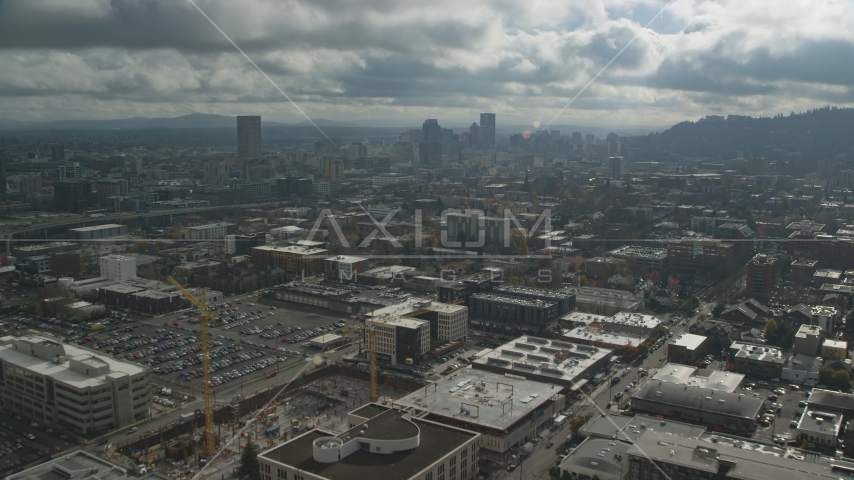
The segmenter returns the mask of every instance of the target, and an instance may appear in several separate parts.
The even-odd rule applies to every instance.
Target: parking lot
[[[18,467],[32,463],[48,457],[56,452],[75,446],[76,442],[67,436],[43,425],[29,421],[20,416],[7,416],[0,423],[0,476],[4,476]]]
[[[807,400],[809,388],[798,387],[798,391],[791,388],[787,382],[777,382],[746,378],[735,392],[758,397],[766,398],[766,413],[768,422],[758,423],[756,433],[752,436],[758,440],[773,441],[777,438],[777,443],[785,443],[796,438],[795,429],[789,424],[799,418],[803,410],[799,403]]]

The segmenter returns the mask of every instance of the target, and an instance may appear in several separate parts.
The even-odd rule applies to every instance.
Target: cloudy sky
[[[677,0],[669,4],[653,0],[193,0],[285,92],[311,117],[341,120],[368,119],[474,121],[480,111],[498,112],[499,123],[601,125],[665,125],[710,114],[774,115],[823,105],[854,105],[854,2],[837,0]],[[265,119],[292,122],[305,119],[187,0],[0,0],[0,117],[22,120],[174,116],[191,113],[262,114]],[[589,87],[561,113],[561,109],[589,83]]]

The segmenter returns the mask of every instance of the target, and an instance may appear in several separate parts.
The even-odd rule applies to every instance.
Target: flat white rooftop
[[[559,391],[554,385],[517,378],[468,367],[443,378],[398,400],[394,401],[395,405],[414,408],[420,411],[428,411],[433,415],[492,429],[505,430],[522,419],[548,401]]]
[[[70,229],[70,231],[80,232],[93,231],[104,229],[118,228],[123,226],[118,224],[106,224],[102,225],[92,226],[86,227],[82,227]]]
[[[695,375],[698,368],[690,366],[673,363],[667,363],[654,375],[652,376],[651,380],[655,380],[682,385],[692,386],[731,393],[735,391],[738,386],[744,379],[745,375],[733,372],[714,371],[707,376]]]
[[[563,320],[574,322],[587,324],[596,323],[601,323],[607,320],[609,317],[605,315],[601,315],[576,311],[573,311],[561,317],[562,321]]]
[[[609,330],[593,326],[584,325],[570,330],[564,330],[562,336],[569,341],[590,342],[594,342],[612,345],[616,346],[620,346],[628,344],[637,347],[647,339],[649,335],[638,334],[620,331]]]
[[[661,322],[659,319],[653,316],[632,312],[619,312],[606,321],[611,323],[643,328],[652,329],[658,326]]]
[[[16,350],[12,346],[13,340],[23,340],[35,343],[44,342],[59,343],[55,339],[34,335],[17,337],[7,336],[0,338],[0,357],[4,362],[33,372],[79,388],[90,387],[112,382],[105,377],[125,374],[131,376],[144,372],[146,368],[137,364],[116,359],[93,350],[69,344],[62,344],[66,359],[60,363],[33,356]],[[87,363],[96,366],[103,364],[109,365],[109,373],[92,377],[70,370],[69,365],[71,359]]]
[[[530,336],[523,336],[506,343],[492,350],[486,354],[474,360],[473,364],[494,368],[506,369],[508,373],[529,374],[535,374],[551,378],[555,381],[570,382],[574,385],[580,386],[587,382],[582,376],[588,369],[611,354],[610,349]]]
[[[707,337],[688,333],[684,333],[679,336],[673,339],[672,344],[678,346],[683,347],[689,350],[695,350],[701,346],[704,341],[706,341]]]

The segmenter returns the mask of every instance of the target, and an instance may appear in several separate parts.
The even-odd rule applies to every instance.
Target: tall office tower
[[[481,148],[491,149],[495,147],[496,114],[492,113],[480,113],[479,138]]]
[[[0,201],[5,201],[7,197],[7,188],[6,165],[6,154],[5,150],[0,150]]]
[[[442,147],[442,154],[451,157],[456,157],[457,153],[457,145],[459,141],[459,136],[454,134],[452,129],[443,128],[441,133]]]
[[[71,212],[77,213],[89,207],[91,194],[91,185],[86,182],[64,181],[59,181],[54,184],[54,210],[58,211]]]
[[[421,143],[419,143],[419,162],[423,168],[436,168],[441,166],[442,146],[442,129],[436,119],[427,119],[422,126],[422,134]]]
[[[625,167],[624,158],[621,156],[613,156],[609,158],[609,163],[608,168],[609,174],[609,178],[616,179],[621,179],[625,173]]]
[[[237,116],[238,151],[237,160],[241,163],[248,160],[252,160],[261,158],[261,116]]]
[[[53,162],[64,161],[65,157],[65,153],[64,146],[60,145],[51,145],[51,158]]]
[[[478,148],[480,144],[479,139],[479,128],[476,123],[472,123],[469,129],[470,137],[470,148]]]

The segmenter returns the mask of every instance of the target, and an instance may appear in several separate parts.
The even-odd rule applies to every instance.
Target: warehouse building
[[[148,369],[137,364],[123,361],[84,348],[60,343],[47,337],[32,335],[17,338],[9,336],[0,338],[0,396],[4,410],[18,413],[41,423],[69,430],[80,435],[90,435],[126,426],[148,417],[149,391]]]
[[[576,307],[576,294],[569,290],[559,290],[508,284],[497,286],[493,291],[498,294],[538,300],[543,300],[549,302],[556,302],[558,305],[559,315],[563,315],[573,311]]]
[[[560,309],[557,302],[548,300],[518,297],[493,293],[478,293],[472,295],[469,299],[470,317],[487,320],[503,325],[509,330],[516,328],[526,332],[536,333],[560,316]]]
[[[607,369],[612,350],[592,346],[582,345],[530,336],[523,336],[482,354],[472,362],[473,368],[485,370],[501,374],[514,374],[530,380],[564,386],[575,392],[588,383],[588,379],[598,373]]]
[[[414,417],[408,412],[403,412],[376,404],[370,404],[348,414],[352,427],[344,433],[337,434],[319,429],[314,429],[258,454],[262,480],[374,480],[378,479],[389,480],[471,480],[477,477],[480,439],[478,433]]]
[[[100,239],[126,235],[128,234],[128,227],[124,225],[114,224],[107,224],[95,226],[69,229],[69,239],[86,240]]]
[[[657,380],[651,380],[641,386],[631,397],[631,411],[663,416],[670,419],[692,422],[698,424],[719,426],[732,432],[752,433],[756,428],[755,418],[764,410],[765,399],[761,398],[691,385],[685,385]]]
[[[650,480],[666,478],[679,479],[752,480],[782,479],[803,480],[813,479],[822,480],[854,479],[854,464],[841,459],[799,454],[795,452],[780,452],[776,449],[745,448],[721,442],[716,443],[706,440],[675,435],[665,438],[651,431],[641,436],[627,452],[629,463],[627,475],[631,480]]]
[[[510,454],[510,450],[525,443],[526,439],[533,437],[565,407],[566,398],[562,391],[549,384],[466,367],[392,403],[394,407],[399,406],[411,411],[415,416],[481,433],[480,448],[491,455],[502,458]]]

